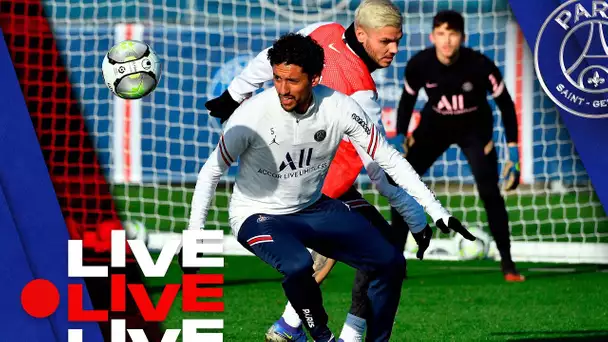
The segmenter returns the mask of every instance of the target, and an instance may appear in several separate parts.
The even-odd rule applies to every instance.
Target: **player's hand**
[[[403,156],[406,157],[409,151],[409,150],[414,143],[414,139],[412,135],[408,135],[404,140],[402,144],[403,151]]]
[[[433,234],[431,227],[427,223],[427,225],[424,229],[417,233],[412,233],[413,236],[418,246],[418,250],[416,256],[419,260],[423,260],[424,254],[428,248]]]
[[[436,225],[443,233],[448,234],[453,231],[460,234],[466,239],[471,241],[475,241],[476,237],[469,232],[462,224],[459,220],[452,216],[447,219],[447,225],[446,223],[446,219],[442,218],[436,221]]]
[[[399,134],[396,138],[395,147],[397,151],[401,153],[403,157],[406,157],[410,149],[414,142],[414,140],[413,136],[404,136],[403,134]]]
[[[224,123],[233,113],[238,107],[239,103],[233,99],[227,89],[218,97],[210,100],[205,103],[205,107],[209,110],[209,114],[213,117],[219,118],[221,123]]]
[[[178,262],[181,269],[184,274],[196,274],[199,270],[199,268],[195,267],[184,267],[183,264],[183,248],[180,248],[180,250],[178,254]]]
[[[505,184],[505,190],[510,191],[514,190],[518,187],[520,180],[520,169],[518,148],[515,144],[515,146],[509,146],[509,158],[506,162],[503,172],[503,176]]]

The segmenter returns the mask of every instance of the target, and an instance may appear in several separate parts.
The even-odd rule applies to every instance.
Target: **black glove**
[[[476,237],[469,232],[462,224],[459,220],[452,216],[449,216],[447,227],[442,219],[436,220],[436,225],[443,233],[448,234],[450,233],[450,229],[460,234],[466,239],[471,241],[475,241]]]
[[[426,250],[429,247],[431,238],[432,238],[433,232],[430,226],[428,224],[424,229],[417,233],[412,233],[415,240],[418,245],[418,250],[416,255],[419,260],[423,260],[424,254]]]
[[[180,250],[178,254],[178,262],[181,269],[184,274],[196,274],[199,270],[199,268],[193,267],[184,267],[183,264],[183,248],[180,248]]]
[[[210,100],[205,103],[205,107],[209,110],[209,114],[213,117],[219,118],[221,123],[224,123],[233,113],[239,106],[239,103],[233,99],[227,89],[218,97]]]

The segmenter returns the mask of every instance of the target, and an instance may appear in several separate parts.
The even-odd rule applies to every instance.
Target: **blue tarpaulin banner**
[[[604,208],[608,208],[608,178],[605,173],[608,168],[608,45],[606,41],[608,35],[608,5],[604,1],[581,0],[562,1],[554,0],[533,1],[525,0],[509,0],[511,8],[534,55],[536,73],[544,91],[556,105],[561,117],[569,132],[570,136]]]
[[[0,328],[2,341],[16,341],[67,342],[69,329],[82,329],[86,341],[103,341],[98,323],[78,323],[68,322],[67,311],[67,291],[68,283],[84,285],[83,279],[68,277],[68,233],[31,119],[6,45],[0,29],[0,73],[2,80],[0,84],[0,240],[4,244],[0,250],[0,257],[3,261],[0,276]],[[21,307],[22,289],[33,279],[46,279],[55,286],[59,293],[59,304],[50,316],[43,318],[32,317]],[[85,286],[82,307],[86,310],[91,310],[92,306]],[[41,296],[40,301],[46,300]]]

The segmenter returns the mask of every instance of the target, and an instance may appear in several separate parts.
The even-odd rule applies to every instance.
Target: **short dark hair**
[[[464,19],[462,15],[458,12],[453,10],[445,10],[437,12],[433,19],[433,29],[441,26],[447,23],[447,28],[454,31],[464,34]]]
[[[304,70],[302,71],[311,77],[317,75],[321,75],[324,64],[324,50],[315,40],[310,37],[295,33],[288,33],[279,38],[268,51],[268,59],[273,66],[285,63],[299,66]]]

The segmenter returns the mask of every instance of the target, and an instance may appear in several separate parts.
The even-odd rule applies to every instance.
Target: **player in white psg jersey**
[[[377,100],[376,86],[371,74],[375,70],[388,67],[397,51],[400,38],[403,19],[399,10],[390,0],[364,0],[355,11],[355,21],[346,29],[338,23],[325,22],[308,25],[297,33],[313,37],[323,48],[326,56],[325,65],[320,83],[348,95],[358,103],[375,124],[378,133],[384,134],[380,118],[381,108]],[[419,245],[418,257],[422,258],[433,232],[426,222],[426,216],[421,206],[399,187],[392,186],[381,168],[362,150],[346,138],[342,141],[331,164],[322,189],[323,194],[344,202],[371,222],[392,243],[400,249],[404,248],[407,231],[411,231]],[[272,68],[267,58],[267,50],[263,50],[233,81],[221,96],[205,103],[211,115],[225,121],[241,103],[273,76]],[[369,306],[367,295],[369,280],[364,271],[357,271],[352,292],[352,303],[339,338],[347,342],[360,341],[364,333]],[[379,191],[402,216],[407,228],[393,229],[376,208],[367,202],[357,190],[354,183],[363,166]],[[281,318],[274,323],[267,333],[267,341],[304,341],[306,335],[302,328],[302,321],[288,302]],[[320,284],[333,267],[335,261],[331,259],[326,260],[316,252],[315,257],[315,278]]]
[[[403,157],[389,145],[360,106],[348,96],[319,84],[325,58],[323,48],[311,38],[296,34],[288,34],[277,41],[267,53],[272,66],[274,87],[253,97],[238,108],[228,121],[220,141],[199,173],[192,202],[189,230],[203,227],[213,194],[222,174],[239,157],[239,169],[230,205],[230,223],[235,236],[244,247],[284,275],[283,286],[286,295],[315,341],[336,341],[326,324],[328,318],[323,306],[319,287],[313,277],[313,262],[308,248],[358,269],[368,270],[371,279],[368,295],[371,305],[371,316],[367,332],[368,341],[387,341],[390,337],[400,296],[405,264],[401,251],[389,243],[370,222],[341,202],[323,195],[321,191],[330,164],[344,135],[376,161],[396,182],[419,202],[443,231],[454,230],[470,240],[476,239],[439,202]]]

